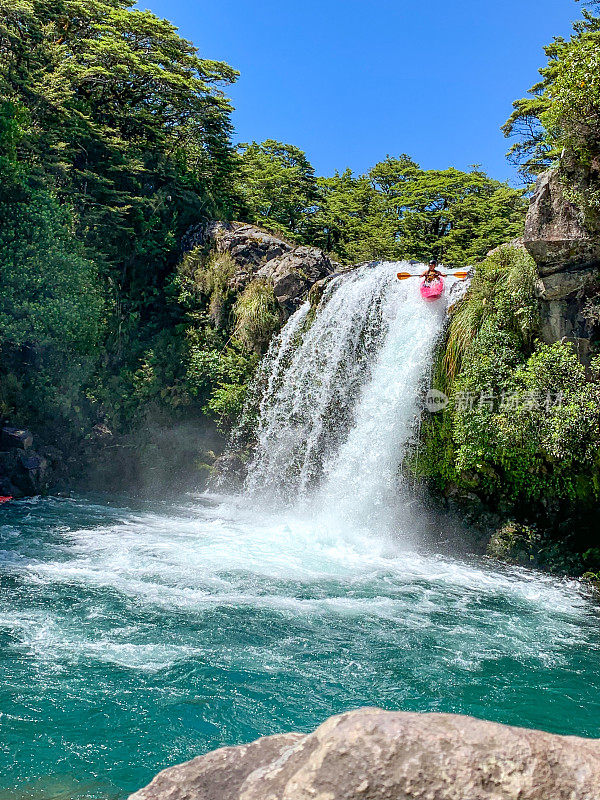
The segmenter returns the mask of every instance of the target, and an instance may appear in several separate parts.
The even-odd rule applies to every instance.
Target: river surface
[[[332,714],[367,705],[393,709],[454,712],[566,734],[600,736],[600,621],[597,607],[579,585],[481,560],[458,560],[427,551],[422,527],[425,515],[410,490],[403,464],[418,427],[434,347],[445,320],[443,304],[422,303],[416,282],[395,279],[412,265],[383,263],[363,267],[329,282],[312,325],[307,304],[293,315],[263,360],[240,429],[254,419],[255,444],[245,485],[238,495],[188,495],[176,502],[147,503],[84,498],[32,500],[0,506],[0,800],[121,798],[146,784],[158,770],[220,746],[248,742],[260,736],[294,730],[309,731]],[[447,520],[437,520],[438,533],[446,535]]]
[[[283,731],[312,729],[331,714],[368,704],[393,709],[449,711],[567,734],[600,736],[600,629],[597,609],[575,585],[523,570],[501,569],[490,562],[463,561],[405,551],[393,537],[334,532],[316,522],[252,511],[239,500],[188,497],[184,502],[130,506],[81,499],[45,500],[8,505],[0,513],[1,568],[0,621],[0,798],[122,797],[148,782],[157,770],[217,747]]]

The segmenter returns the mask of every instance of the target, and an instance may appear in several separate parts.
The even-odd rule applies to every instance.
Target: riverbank
[[[523,239],[495,250],[475,269],[475,276],[464,299],[453,307],[433,368],[432,386],[448,397],[447,409],[423,416],[420,444],[409,464],[414,477],[424,480],[433,494],[443,496],[446,507],[462,514],[466,523],[487,532],[489,554],[502,559],[598,581],[600,558],[595,522],[600,504],[600,369],[597,318],[594,314],[600,290],[600,264],[595,227],[583,220],[566,187],[577,180],[572,174],[552,170],[541,176],[531,200]]]

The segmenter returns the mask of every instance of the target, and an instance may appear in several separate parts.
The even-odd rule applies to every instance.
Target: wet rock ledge
[[[262,738],[248,745],[220,749],[160,773],[148,786],[131,796],[129,800],[598,800],[600,796],[600,740],[564,737],[532,730],[516,728],[457,715],[390,712],[367,708],[331,718],[310,735],[292,733]]]
[[[32,432],[26,429],[2,424],[0,428],[0,495],[18,498],[46,493],[59,472],[63,459],[62,452],[53,447],[34,448],[34,438]]]

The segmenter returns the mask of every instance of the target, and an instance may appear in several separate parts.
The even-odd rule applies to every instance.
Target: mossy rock
[[[536,560],[540,548],[541,540],[540,536],[535,528],[512,521],[506,523],[493,534],[488,544],[487,553],[491,557],[511,563],[523,565],[529,565]]]

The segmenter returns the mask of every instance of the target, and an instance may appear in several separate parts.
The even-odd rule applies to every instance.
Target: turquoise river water
[[[525,571],[404,551],[390,538],[356,533],[340,534],[301,518],[255,513],[239,500],[188,497],[184,502],[125,507],[81,499],[41,500],[5,506],[0,512],[0,798],[121,797],[145,784],[161,768],[225,744],[245,742],[269,733],[313,728],[330,714],[365,705],[396,709],[451,711],[562,733],[600,736],[600,631],[598,611],[576,585]]]

